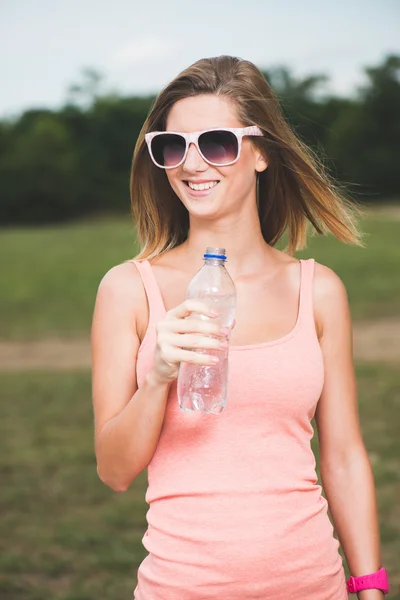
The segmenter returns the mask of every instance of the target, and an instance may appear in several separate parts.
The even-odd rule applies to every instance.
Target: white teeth
[[[191,189],[199,191],[200,190],[205,190],[210,189],[216,186],[218,182],[216,181],[198,184],[193,183],[189,181],[188,180],[188,184]]]

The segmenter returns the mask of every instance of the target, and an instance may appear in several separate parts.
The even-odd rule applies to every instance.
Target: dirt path
[[[52,338],[35,341],[21,342],[0,341],[0,371],[37,370],[41,369],[62,370],[88,369],[91,365],[90,343],[88,338],[79,338],[67,340]],[[354,328],[354,354],[356,361],[383,362],[390,364],[400,364],[400,316],[394,318],[373,322],[355,323]]]
[[[0,341],[0,371],[37,370],[42,369],[57,370],[64,370],[87,369],[91,367],[90,344],[88,338],[78,338],[69,340],[53,338],[31,341],[24,342]]]
[[[367,205],[362,208],[362,212],[370,218],[379,218],[388,219],[396,221],[400,221],[400,204],[377,204],[371,207]]]
[[[354,355],[357,361],[382,362],[400,365],[400,317],[395,317],[389,319],[355,324],[353,328],[354,334]]]

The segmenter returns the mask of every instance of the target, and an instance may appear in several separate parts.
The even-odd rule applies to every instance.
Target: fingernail
[[[223,335],[228,336],[230,331],[229,328],[224,327],[220,329],[220,331]]]

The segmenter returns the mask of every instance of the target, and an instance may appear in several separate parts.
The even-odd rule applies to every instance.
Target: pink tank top
[[[219,415],[184,412],[178,406],[176,382],[170,388],[165,417],[157,449],[148,467],[147,512],[148,527],[142,541],[148,553],[138,569],[138,583],[134,593],[135,600],[288,600],[344,600],[348,598],[342,561],[327,512],[328,506],[317,480],[315,459],[309,443],[314,433],[311,423],[324,382],[323,359],[314,324],[312,297],[314,259],[300,260],[301,280],[298,319],[292,331],[277,340],[245,346],[231,346],[229,352],[229,380],[226,409]],[[152,364],[156,341],[155,325],[166,313],[158,285],[149,261],[134,261],[142,278],[149,302],[149,324],[138,354],[137,375],[139,388]]]

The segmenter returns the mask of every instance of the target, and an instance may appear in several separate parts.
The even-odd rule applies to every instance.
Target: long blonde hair
[[[238,117],[244,126],[257,125],[264,131],[264,137],[251,138],[252,142],[264,153],[268,160],[268,169],[258,175],[258,210],[262,234],[267,244],[275,245],[287,229],[288,235],[287,251],[291,254],[305,246],[309,223],[320,234],[330,232],[341,241],[361,245],[361,235],[357,227],[355,215],[358,209],[339,190],[338,186],[327,173],[322,162],[295,134],[283,117],[277,97],[259,69],[252,62],[229,56],[201,59],[183,71],[162,90],[156,99],[142,128],[135,147],[131,175],[131,197],[132,215],[136,225],[140,251],[136,258],[152,258],[184,242],[187,238],[189,226],[188,212],[169,184],[165,171],[155,166],[151,160],[144,138],[146,133],[156,130],[165,130],[168,113],[174,103],[184,98],[207,94],[222,96],[235,101]]]

